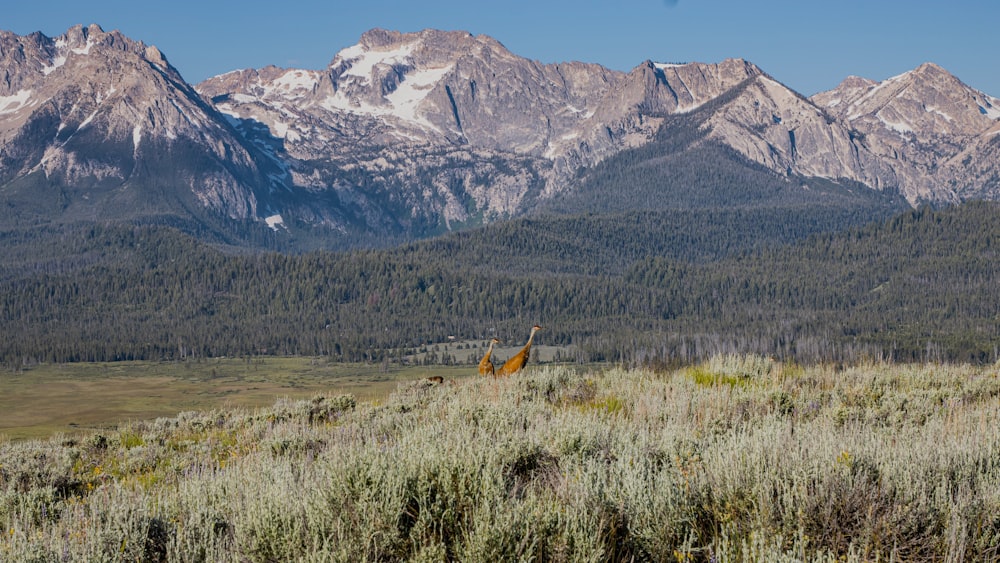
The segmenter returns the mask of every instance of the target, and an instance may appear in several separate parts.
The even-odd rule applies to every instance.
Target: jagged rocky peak
[[[647,66],[651,65],[668,77],[681,77],[694,80],[703,84],[716,83],[724,83],[732,86],[748,78],[762,74],[762,70],[754,64],[742,58],[729,58],[717,63],[688,62],[684,63],[654,62],[648,61],[643,65]]]
[[[425,58],[440,58],[442,45],[446,47],[451,60],[460,43],[468,41],[471,35],[465,32],[443,32],[425,31],[417,33],[405,33],[380,29],[373,29],[363,34],[357,44],[343,49],[337,53],[330,65],[331,74],[335,77],[351,75],[367,79],[381,66],[392,68],[412,66],[416,50]],[[445,41],[433,39],[442,34],[447,34],[449,39]]]
[[[479,54],[484,51],[514,57],[497,39],[483,35],[476,36],[466,31],[457,30],[451,31],[428,29],[417,32],[406,32],[392,31],[376,28],[363,33],[358,44],[347,51],[358,48],[368,51],[386,52],[407,48],[411,50],[412,54],[430,63],[450,61],[467,54]]]
[[[464,31],[446,31],[427,29],[417,32],[402,32],[375,28],[362,34],[359,41],[358,45],[368,50],[379,51],[387,51],[397,48],[402,45],[408,45],[419,43],[432,47],[441,48],[453,52],[474,39],[471,33]]]
[[[38,34],[19,38],[10,34],[0,37],[4,54],[10,53],[12,61],[3,61],[0,74],[9,77],[5,86],[16,91],[0,95],[0,183],[40,173],[49,183],[71,187],[69,205],[85,216],[100,216],[122,207],[134,209],[157,205],[146,188],[170,183],[210,207],[234,217],[253,216],[256,205],[253,189],[260,181],[259,161],[234,134],[223,118],[185,81],[158,48],[131,39],[116,30],[108,33],[96,25],[76,25],[54,39]],[[167,168],[172,172],[166,176],[156,173]]]
[[[0,95],[8,96],[14,94],[35,80],[43,68],[48,65],[54,54],[55,48],[52,41],[39,32],[23,37],[7,31],[0,31],[0,70]]]
[[[64,35],[55,39],[55,45],[63,56],[69,53],[80,55],[88,55],[93,47],[127,52],[145,57],[147,47],[143,42],[130,39],[117,30],[106,32],[101,26],[94,24],[85,27],[79,24],[69,29]]]
[[[249,97],[257,100],[275,99],[279,101],[299,100],[315,92],[321,83],[323,76],[323,72],[300,69],[289,69],[270,65],[259,69],[242,69],[209,78],[197,86],[198,91],[214,100],[225,113],[232,113],[233,94],[245,100]]]
[[[860,141],[860,145],[878,158],[879,167],[893,170],[900,191],[914,204],[924,201],[957,201],[969,194],[985,193],[991,188],[982,179],[992,177],[994,172],[989,144],[983,139],[1000,118],[1000,104],[998,100],[965,84],[937,64],[925,63],[914,69],[879,82],[850,78],[833,90],[815,95],[811,100],[844,123]]]
[[[84,46],[92,36],[96,37],[105,33],[102,27],[95,22],[85,27],[81,24],[75,25],[68,29],[66,33],[62,36],[67,43],[71,48]]]
[[[363,34],[358,43],[339,51],[329,66],[330,78],[335,90],[348,88],[358,104],[362,102],[375,106],[389,105],[382,98],[393,93],[407,79],[418,89],[425,89],[434,85],[464,57],[477,57],[487,60],[494,58],[511,60],[516,58],[497,41],[485,36],[476,36],[464,31],[448,31],[428,30],[406,33],[381,29],[373,29]],[[412,91],[402,97],[412,97]]]
[[[99,25],[93,24],[85,27],[78,24],[59,37],[50,38],[38,31],[26,36],[20,36],[10,32],[0,32],[0,64],[4,70],[4,78],[0,83],[0,93],[12,93],[32,85],[65,65],[68,60],[84,57],[95,51],[110,49],[140,53],[145,49],[145,45],[128,39],[118,32],[105,32]]]
[[[73,90],[74,84],[83,91],[92,90],[97,96],[97,101],[113,99],[135,108],[143,107],[163,93],[169,91],[197,106],[196,94],[158,48],[129,38],[117,30],[106,32],[97,24],[86,26],[78,25],[51,41],[53,47],[50,58],[40,69],[40,82],[46,90]],[[101,79],[82,80],[94,73]],[[172,85],[167,89],[166,81]]]
[[[150,45],[145,50],[144,55],[147,60],[152,63],[165,70],[169,65],[166,58],[160,50],[156,46]]]
[[[648,60],[636,66],[610,88],[595,115],[595,120],[601,122],[612,122],[627,118],[637,112],[647,115],[682,113],[692,111],[736,86],[751,77],[762,74],[758,67],[741,59],[728,59],[720,63],[712,64],[694,62],[684,63],[661,63]]]
[[[0,93],[11,93],[48,79],[51,74],[65,72],[68,64],[71,76],[87,72],[75,66],[100,66],[112,62],[117,74],[124,75],[126,66],[143,61],[152,64],[170,75],[173,80],[181,81],[179,73],[172,67],[159,49],[131,39],[116,30],[107,32],[96,24],[85,26],[77,24],[58,37],[50,38],[37,31],[24,37],[8,32],[0,32],[0,64],[4,70],[4,79],[0,81]]]
[[[455,143],[539,155],[550,146],[550,138],[573,134],[565,128],[594,113],[594,106],[620,74],[599,66],[580,63],[545,65],[512,54],[499,42],[487,36],[475,36],[467,32],[427,30],[405,33],[377,29],[365,33],[358,43],[339,51],[329,68],[331,92],[320,88],[316,95],[317,104],[331,111],[374,118],[397,127],[403,138],[420,138],[436,143]]]
[[[850,104],[865,94],[877,85],[876,81],[866,78],[852,75],[845,79],[833,89],[815,94],[810,99],[819,106],[824,108],[836,114],[846,110]]]
[[[944,80],[950,82],[959,82],[958,78],[936,63],[930,62],[923,63],[907,74],[911,75],[914,79],[927,81],[934,80]]]
[[[962,133],[969,131],[980,132],[991,127],[1000,117],[1000,100],[969,86],[943,68],[933,63],[925,63],[912,72],[912,79],[915,84],[928,86],[915,94],[914,99],[921,95],[927,96],[920,103],[927,112],[937,114],[945,121],[959,127],[949,132]],[[954,113],[938,112],[941,107],[951,107],[958,111]]]
[[[674,111],[683,112],[694,109],[732,89],[745,80],[763,74],[760,68],[746,60],[737,58],[731,58],[715,64],[698,63],[676,64],[655,64],[655,68],[662,76],[676,97],[677,105]]]
[[[813,102],[838,116],[854,123],[868,124],[868,128],[889,129],[897,134],[946,135],[976,135],[991,127],[1000,116],[1000,101],[969,86],[938,65],[928,62],[912,70],[879,82],[850,77],[833,90],[815,95],[811,98]]]
[[[760,163],[777,172],[834,178],[867,178],[862,155],[854,149],[848,132],[830,119],[811,102],[766,74],[750,72],[751,76],[723,102],[713,109],[705,125],[709,137],[731,147],[752,161]]]

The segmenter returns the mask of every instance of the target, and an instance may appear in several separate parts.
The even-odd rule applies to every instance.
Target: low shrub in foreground
[[[566,367],[528,371],[508,380],[471,379],[436,385],[420,382],[404,385],[384,403],[358,403],[348,396],[318,397],[308,401],[279,401],[271,409],[183,413],[174,418],[128,424],[115,432],[70,439],[0,444],[0,560],[203,561],[488,561],[511,560],[592,561],[869,561],[1000,560],[1000,381],[997,367],[872,365],[845,369],[787,366],[753,357],[726,358],[671,372],[614,369],[578,373]]]

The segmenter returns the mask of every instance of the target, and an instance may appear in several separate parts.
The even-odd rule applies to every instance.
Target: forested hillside
[[[581,359],[635,362],[688,361],[720,352],[755,352],[806,361],[856,359],[860,356],[908,359],[995,361],[1000,343],[1000,287],[997,283],[1000,230],[1000,204],[970,203],[954,209],[909,211],[893,219],[844,232],[805,236],[792,225],[787,231],[754,210],[632,213],[520,220],[394,249],[296,255],[224,252],[166,227],[90,226],[56,232],[4,232],[6,255],[0,270],[0,320],[4,327],[0,359],[11,368],[25,363],[278,354],[329,355],[336,359],[377,361],[401,357],[406,348],[449,338],[484,339],[494,334],[516,344],[535,322],[545,326],[542,343],[576,345]]]

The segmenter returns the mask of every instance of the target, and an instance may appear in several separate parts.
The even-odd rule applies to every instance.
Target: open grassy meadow
[[[257,357],[248,359],[224,358],[178,362],[128,362],[40,365],[18,372],[0,371],[0,435],[10,439],[41,438],[60,432],[68,434],[112,428],[123,422],[169,416],[185,411],[197,411],[231,407],[262,407],[271,405],[279,398],[304,398],[320,393],[347,393],[361,400],[384,398],[402,382],[439,374],[449,379],[476,374],[475,366],[408,367],[333,363],[320,358],[286,357]]]
[[[181,413],[68,436],[0,442],[0,561],[999,561],[1000,553],[1000,366],[874,364],[850,367],[786,365],[755,356],[720,356],[699,365],[664,371],[611,368],[533,367],[509,379],[451,378],[440,386],[415,377],[393,383],[395,391],[379,400],[365,400],[343,389],[280,399],[266,407],[188,408]]]

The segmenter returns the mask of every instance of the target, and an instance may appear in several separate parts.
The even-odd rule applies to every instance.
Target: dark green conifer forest
[[[1000,286],[997,282],[1000,241],[1000,204],[975,202],[938,210],[922,208],[840,231],[832,227],[852,220],[831,210],[717,209],[539,215],[387,249],[303,253],[253,252],[202,242],[174,228],[161,225],[75,225],[3,231],[0,240],[5,252],[0,268],[0,362],[11,368],[37,362],[156,360],[269,354],[321,355],[344,361],[394,361],[409,349],[450,338],[524,340],[532,323],[547,327],[538,340],[549,345],[574,345],[576,360],[635,364],[685,362],[724,352],[750,352],[809,362],[878,358],[905,361],[997,361],[1000,342]]]

